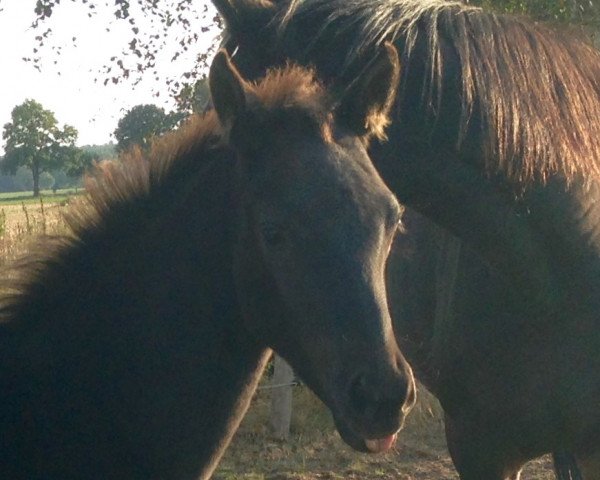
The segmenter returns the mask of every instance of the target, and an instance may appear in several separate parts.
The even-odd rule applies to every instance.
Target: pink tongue
[[[383,438],[371,440],[365,440],[365,443],[369,451],[373,453],[379,453],[384,452],[388,450],[392,447],[396,440],[398,434],[394,434]]]

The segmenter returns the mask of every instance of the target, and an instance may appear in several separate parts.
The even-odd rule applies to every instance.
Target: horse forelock
[[[283,108],[298,107],[309,111],[320,112],[328,105],[326,91],[316,76],[315,71],[311,68],[307,68],[288,63],[285,67],[269,69],[265,77],[252,84],[252,91],[261,107],[268,111]]]
[[[257,81],[252,83],[250,92],[252,100],[248,106],[250,110],[257,108],[266,112],[267,117],[279,118],[274,112],[294,115],[300,111],[304,112],[303,117],[311,119],[319,130],[322,138],[326,141],[331,141],[332,135],[332,123],[333,117],[330,110],[332,104],[327,91],[317,77],[314,69],[304,67],[294,64],[288,64],[283,67],[269,69],[264,77]]]
[[[535,24],[523,18],[492,13],[456,2],[436,0],[291,0],[280,12],[275,22],[282,43],[296,21],[308,22],[312,20],[320,26],[317,35],[303,47],[302,55],[308,58],[327,47],[327,36],[339,32],[352,31],[352,36],[346,35],[345,51],[330,53],[343,57],[343,71],[372,57],[373,50],[389,40],[401,48],[403,73],[415,58],[415,46],[418,35],[426,35],[428,48],[424,60],[428,73],[423,80],[423,105],[440,106],[442,86],[450,80],[443,65],[458,57],[458,70],[462,87],[461,110],[457,114],[460,127],[456,144],[459,149],[477,113],[482,125],[482,156],[488,174],[503,173],[517,184],[524,185],[533,180],[542,180],[555,173],[571,178],[575,175],[600,176],[600,54],[585,42],[549,26]],[[402,100],[405,90],[400,89],[398,99]]]

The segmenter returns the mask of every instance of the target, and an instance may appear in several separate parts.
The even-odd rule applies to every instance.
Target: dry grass
[[[64,231],[66,227],[60,211],[65,208],[66,202],[45,204],[41,200],[36,203],[23,204],[0,204],[0,266],[27,252],[27,246],[39,235],[60,233]]]
[[[447,452],[443,432],[442,412],[438,402],[425,389],[419,388],[419,400],[404,428],[393,451],[382,455],[368,455],[355,452],[345,445],[335,431],[328,411],[306,387],[296,387],[294,391],[294,405],[290,440],[286,442],[273,440],[268,429],[269,410],[271,390],[259,390],[250,409],[214,476],[215,480],[309,480],[326,479],[330,480],[355,479],[414,480],[458,480],[457,476]],[[529,463],[523,473],[522,480],[549,480],[554,478],[548,457]]]
[[[306,387],[296,387],[294,391],[294,406],[290,441],[284,442],[273,440],[268,429],[270,398],[273,391],[267,389],[257,391],[250,410],[214,476],[215,480],[311,480],[374,479],[415,480],[419,479],[454,480],[458,478],[448,457],[444,440],[441,408],[435,399],[421,388],[419,395],[419,401],[411,414],[394,450],[384,455],[367,455],[356,453],[344,444],[336,433],[328,411]],[[37,235],[61,233],[66,228],[61,216],[64,204],[0,205],[0,265],[26,252],[27,246]],[[547,458],[529,464],[522,476],[523,480],[549,480],[553,478]]]

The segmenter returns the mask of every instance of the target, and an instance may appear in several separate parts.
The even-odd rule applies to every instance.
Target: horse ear
[[[336,109],[336,114],[339,122],[358,134],[367,137],[374,136],[379,139],[385,139],[385,129],[390,122],[388,115],[396,97],[400,74],[400,64],[397,50],[391,43],[387,42],[378,54],[367,66],[362,73],[342,94]]]
[[[265,26],[273,17],[277,9],[273,0],[212,0],[215,7],[224,20],[228,30],[234,34],[243,32],[245,30],[256,31]]]
[[[220,122],[224,129],[230,128],[234,121],[246,107],[246,96],[245,92],[248,88],[246,83],[231,62],[228,53],[224,50],[220,50],[216,55],[210,67],[209,80],[209,85],[213,104],[218,116]]]

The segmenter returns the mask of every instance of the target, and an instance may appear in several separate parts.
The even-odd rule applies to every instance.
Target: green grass
[[[39,204],[39,197],[33,197],[33,192],[29,191],[30,192],[10,192],[0,193],[0,205],[29,204]],[[55,194],[52,190],[42,190],[40,193],[42,198],[45,203],[60,203],[64,202],[73,196],[81,194],[85,190],[82,188],[77,189],[73,188],[67,189],[58,189]]]

